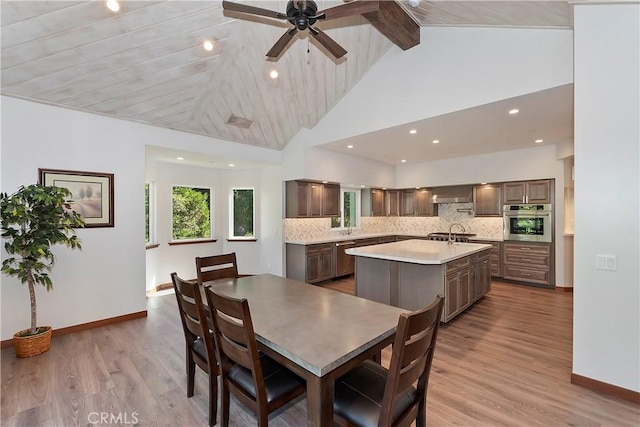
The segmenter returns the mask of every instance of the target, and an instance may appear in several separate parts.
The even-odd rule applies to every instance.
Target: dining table
[[[261,274],[245,277],[205,282],[202,291],[208,286],[215,293],[241,299],[247,298],[259,349],[290,370],[306,380],[307,420],[309,426],[321,427],[333,425],[333,400],[335,380],[367,359],[380,360],[381,350],[393,342],[400,314],[406,310],[314,285],[270,274]]]

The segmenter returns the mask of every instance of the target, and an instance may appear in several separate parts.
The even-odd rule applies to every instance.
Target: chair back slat
[[[233,364],[238,364],[250,370],[253,378],[256,395],[255,403],[266,402],[266,390],[251,316],[247,299],[238,299],[216,294],[212,288],[206,288],[206,294],[210,315],[214,324],[214,335],[221,362],[223,378],[232,381],[226,374]]]
[[[198,283],[201,285],[206,282],[226,278],[234,278],[238,277],[238,272],[235,252],[231,253],[204,257],[196,257],[196,263]]]
[[[443,298],[438,296],[435,302],[420,310],[410,313],[401,313],[393,346],[392,355],[379,420],[379,426],[402,425],[414,420],[420,405],[424,405],[424,401],[436,342],[443,304]],[[415,400],[396,421],[392,420],[392,409],[399,394],[411,387],[417,380],[418,384]]]

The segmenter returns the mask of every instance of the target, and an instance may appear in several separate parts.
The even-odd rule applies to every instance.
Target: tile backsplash
[[[501,217],[473,217],[467,210],[474,208],[472,203],[452,203],[450,204],[439,204],[438,217],[361,217],[361,230],[354,230],[354,234],[387,233],[402,233],[424,235],[434,232],[448,231],[451,223],[459,223],[463,225],[468,233],[474,233],[481,237],[502,240],[503,224]],[[315,218],[311,219],[284,219],[284,235],[286,241],[303,241],[340,236],[340,232],[331,229],[331,220],[327,218]]]

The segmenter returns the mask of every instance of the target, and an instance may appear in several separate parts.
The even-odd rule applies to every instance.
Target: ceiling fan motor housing
[[[317,6],[314,1],[308,0],[306,2],[298,1],[296,7],[296,1],[290,0],[287,5],[286,13],[289,21],[300,31],[306,30],[310,26],[314,24],[317,20],[315,17],[317,12]]]

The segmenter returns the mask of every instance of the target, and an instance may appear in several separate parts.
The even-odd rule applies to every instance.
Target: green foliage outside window
[[[254,189],[233,189],[233,237],[250,237],[254,236]]]
[[[145,182],[145,242],[148,243],[150,242],[150,184]]]
[[[357,209],[356,211],[357,199],[356,192],[352,191],[342,191],[342,204],[341,208],[342,216],[340,217],[335,217],[331,219],[331,228],[350,227],[356,227],[357,223]]]
[[[173,221],[172,236],[173,240],[198,239],[211,237],[211,202],[210,189],[187,187],[173,187],[172,201],[173,209]]]

